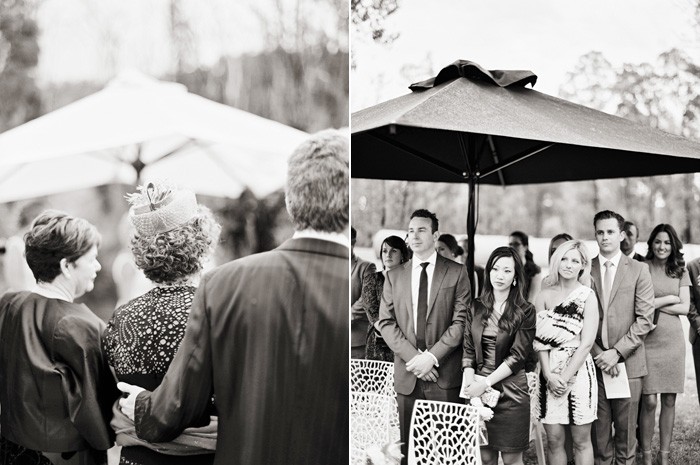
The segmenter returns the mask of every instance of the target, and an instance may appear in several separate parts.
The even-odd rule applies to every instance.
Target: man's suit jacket
[[[340,244],[318,239],[301,238],[288,240],[275,250],[242,258],[216,268],[204,277],[195,295],[183,341],[161,385],[153,393],[145,392],[136,397],[136,434],[150,442],[169,441],[198,418],[210,402],[212,386],[219,417],[215,464],[277,464],[346,463],[348,455],[348,377],[349,365],[347,308],[349,300],[348,266],[349,250]]]
[[[647,373],[646,360],[643,342],[647,335],[653,328],[654,300],[654,292],[648,265],[631,259],[622,253],[614,279],[607,313],[608,335],[609,347],[605,347],[601,339],[603,320],[602,295],[602,285],[599,257],[595,257],[592,261],[591,275],[593,279],[593,285],[599,305],[599,322],[596,343],[601,349],[614,348],[618,350],[625,362],[628,378],[644,377]]]
[[[645,257],[640,254],[635,252],[633,259],[638,261],[640,262],[644,262],[646,261]]]
[[[688,271],[691,282],[690,303],[688,315],[687,316],[690,323],[689,335],[689,339],[692,345],[698,336],[700,329],[700,316],[698,312],[698,305],[700,305],[700,287],[698,284],[698,278],[700,275],[700,258],[696,258],[687,264]]]
[[[365,305],[361,298],[363,283],[365,283],[369,276],[377,272],[374,264],[360,259],[353,256],[351,267],[351,347],[363,346],[366,344],[369,322],[364,306]]]
[[[462,352],[461,348],[467,311],[471,299],[469,283],[465,266],[437,255],[428,301],[426,329],[426,347],[437,358],[439,365],[437,369],[439,376],[437,383],[440,388],[445,389],[459,387],[461,383],[461,364]],[[406,363],[418,354],[413,314],[411,278],[413,260],[389,271],[384,284],[382,300],[380,305],[378,326],[385,341],[395,354],[394,368],[396,393],[409,395],[415,387],[417,378],[413,373],[406,370]]]

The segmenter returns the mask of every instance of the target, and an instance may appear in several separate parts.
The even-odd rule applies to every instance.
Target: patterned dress
[[[175,287],[157,287],[119,307],[109,322],[104,338],[104,350],[110,365],[115,369],[118,380],[140,386],[150,391],[156,389],[160,384],[183,339],[191,305],[196,288],[189,286],[177,286]],[[122,448],[119,465],[183,464],[213,464],[214,453],[190,456],[176,456],[160,454],[144,447],[132,446]]]
[[[585,302],[592,291],[590,287],[581,286],[575,290],[561,303],[549,310],[538,313],[535,339],[533,345],[534,351],[549,351],[549,360],[550,368],[553,373],[560,373],[565,369],[580,344],[580,335],[583,325]],[[589,353],[577,374],[570,379],[567,391],[564,395],[557,397],[547,389],[547,383],[542,373],[540,373],[536,408],[541,422],[547,424],[582,425],[590,423],[597,419],[598,386],[592,357]]]

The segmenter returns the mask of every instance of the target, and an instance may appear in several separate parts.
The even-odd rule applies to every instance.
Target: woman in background
[[[536,297],[539,292],[541,284],[541,279],[539,276],[541,270],[539,266],[535,264],[532,252],[529,249],[529,239],[528,235],[521,231],[513,231],[509,237],[509,246],[515,249],[518,253],[524,265],[525,281],[523,285],[523,293],[527,300],[534,304]]]
[[[524,366],[532,350],[532,342],[535,335],[535,309],[523,296],[524,272],[522,262],[516,250],[510,247],[498,247],[491,255],[486,264],[484,289],[480,297],[474,301],[468,314],[464,339],[462,367],[469,397],[478,397],[491,387],[503,393],[494,409],[494,417],[486,423],[489,444],[481,447],[481,458],[484,465],[497,465],[499,451],[505,463],[511,465],[523,465],[523,452],[529,448],[530,399]]]
[[[362,297],[370,324],[368,329],[366,349],[366,359],[394,362],[394,353],[384,341],[375,325],[378,320],[380,306],[385,278],[387,272],[401,265],[409,260],[409,251],[404,240],[397,236],[391,235],[382,242],[380,249],[380,258],[383,269],[370,275],[368,283],[363,289]]]
[[[133,194],[128,198],[132,204],[129,214],[135,230],[131,245],[135,263],[153,283],[153,289],[119,307],[109,322],[104,338],[104,350],[119,380],[153,391],[160,385],[184,335],[190,309],[204,263],[208,260],[217,244],[221,228],[208,208],[198,205],[194,194],[190,191],[174,189],[165,185],[150,185],[146,188],[140,187],[140,194]],[[141,464],[212,464],[214,456],[212,449],[200,450],[198,455],[180,455],[184,450],[172,444],[158,447],[166,453],[157,452],[131,434],[117,435],[117,443],[122,445],[120,464],[128,465]],[[125,423],[117,432],[131,430]],[[115,420],[124,422],[124,418],[116,412]],[[210,423],[208,416],[202,419],[203,424]]]
[[[0,442],[0,464],[107,464],[106,450],[112,446],[114,436],[109,425],[112,405],[120,395],[114,378],[101,350],[102,335],[105,325],[85,304],[75,303],[75,299],[91,291],[97,274],[101,268],[97,258],[101,237],[94,226],[85,220],[61,212],[49,210],[42,213],[35,219],[24,239],[26,260],[37,282],[31,291],[7,292],[0,301],[0,402],[3,406]]]
[[[661,398],[661,407],[659,417],[659,461],[660,465],[668,465],[675,415],[675,406],[676,394],[684,392],[685,372],[685,337],[679,316],[688,314],[690,297],[690,282],[683,257],[682,244],[674,228],[667,224],[659,224],[654,228],[647,241],[648,247],[645,263],[649,266],[654,290],[655,315],[654,320],[655,328],[649,333],[644,341],[648,374],[643,378],[642,391],[642,404],[640,422],[640,440],[645,465],[652,464],[652,442],[658,393]]]

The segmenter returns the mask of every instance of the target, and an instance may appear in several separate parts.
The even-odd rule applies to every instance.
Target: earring
[[[516,287],[517,283],[517,281],[518,280],[514,279],[512,285],[514,287]]]

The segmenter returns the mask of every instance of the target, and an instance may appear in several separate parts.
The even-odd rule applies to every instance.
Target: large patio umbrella
[[[161,81],[133,72],[127,72],[117,77],[102,90],[18,127],[0,134],[0,202],[14,200],[111,183],[133,183],[165,177],[178,185],[203,194],[236,198],[246,186],[259,196],[265,195],[284,185],[286,159],[307,134],[283,124],[189,93],[183,85]]]
[[[469,185],[469,203],[467,219],[469,277],[473,276],[473,261],[475,222],[475,185],[480,184],[510,185],[696,172],[700,171],[700,144],[659,130],[526,88],[526,84],[534,85],[537,77],[529,71],[488,71],[469,61],[460,60],[445,68],[434,78],[410,86],[412,93],[379,104],[352,114],[352,176],[358,178],[465,183]]]

